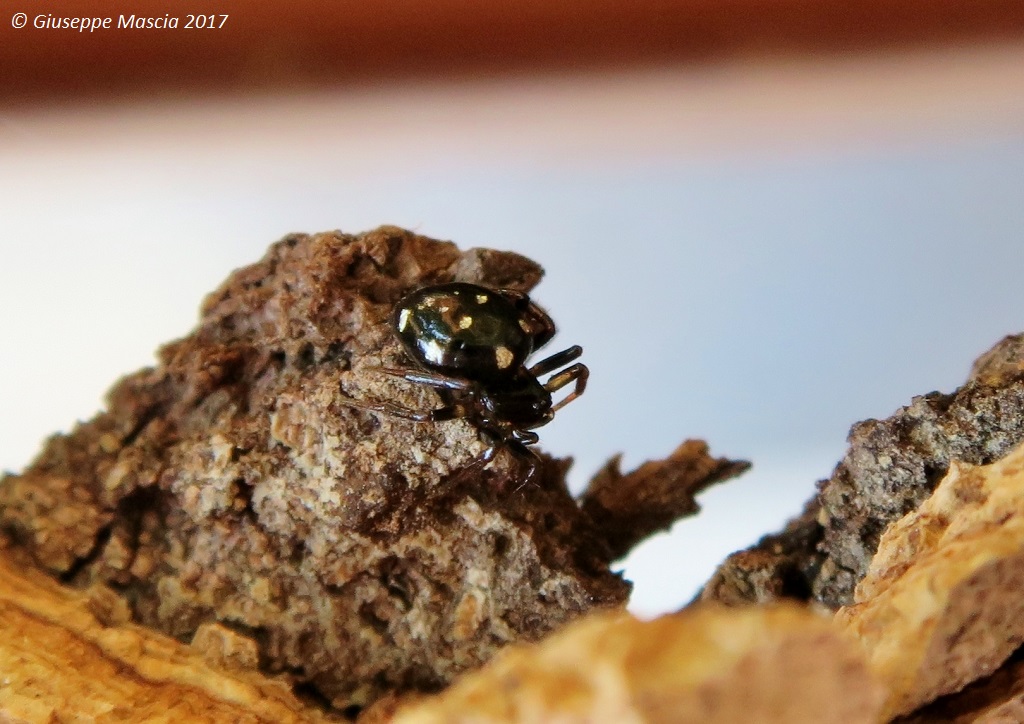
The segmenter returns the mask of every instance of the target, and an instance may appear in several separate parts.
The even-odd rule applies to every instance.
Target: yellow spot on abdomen
[[[436,340],[429,340],[424,346],[423,350],[425,359],[429,362],[440,365],[444,363],[444,350]]]
[[[500,346],[495,349],[495,357],[498,368],[503,370],[508,368],[512,363],[514,358],[512,352],[506,347]]]

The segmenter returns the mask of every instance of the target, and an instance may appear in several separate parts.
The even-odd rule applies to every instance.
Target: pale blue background
[[[0,393],[0,466],[15,471],[31,459],[44,435],[92,415],[104,390],[121,374],[150,363],[155,346],[190,330],[199,300],[233,268],[259,259],[268,244],[290,231],[363,230],[388,222],[468,245],[513,249],[543,262],[548,275],[535,294],[562,329],[551,349],[582,343],[592,375],[588,392],[541,432],[545,449],[577,458],[571,481],[576,489],[614,452],[624,451],[626,468],[668,453],[687,436],[707,439],[714,453],[754,460],[753,472],[704,495],[705,514],[644,545],[625,562],[626,575],[636,581],[635,610],[645,613],[674,609],[689,599],[723,555],[781,526],[841,457],[848,427],[861,418],[886,416],[916,393],[953,389],[965,379],[972,360],[1005,334],[1024,330],[1021,248],[1024,225],[1024,131],[964,131],[915,143],[843,141],[760,154],[698,153],[553,159],[502,157],[500,137],[488,142],[499,151],[476,158],[472,139],[465,155],[429,163],[395,153],[379,166],[355,150],[347,167],[345,139],[331,153],[296,155],[242,142],[224,147],[148,122],[125,120],[125,134],[42,130],[15,117],[6,130],[20,137],[0,179],[0,338],[4,348]]]

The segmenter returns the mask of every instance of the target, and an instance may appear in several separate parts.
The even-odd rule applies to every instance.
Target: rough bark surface
[[[703,593],[705,598],[734,602],[771,600],[781,595],[810,598],[833,608],[852,603],[854,588],[865,575],[884,528],[925,501],[954,460],[982,466],[999,459],[1024,438],[1024,335],[1007,337],[977,361],[966,384],[953,394],[932,393],[917,398],[886,420],[870,420],[856,424],[850,432],[848,452],[829,479],[819,483],[818,493],[804,515],[779,535],[769,537],[750,550],[735,554],[723,564]],[[776,575],[790,575],[795,571],[805,578],[784,584]]]
[[[131,619],[187,641],[205,624],[218,623],[254,640],[261,669],[313,687],[339,708],[366,705],[388,691],[439,689],[462,671],[479,665],[507,642],[536,639],[591,609],[623,605],[630,587],[608,568],[610,554],[606,540],[566,491],[564,463],[545,458],[534,481],[521,487],[517,462],[502,455],[483,472],[459,475],[485,448],[475,429],[464,421],[418,424],[345,406],[344,395],[388,400],[419,410],[438,405],[432,391],[375,373],[371,366],[404,363],[386,320],[396,299],[418,285],[456,280],[527,290],[542,276],[539,266],[517,255],[478,250],[462,253],[453,245],[387,227],[355,237],[339,233],[289,236],[273,246],[260,262],[235,272],[202,304],[200,324],[190,335],[161,349],[158,366],[127,376],[110,391],[107,410],[65,435],[53,436],[28,470],[0,479],[0,528],[43,569],[77,587],[104,583],[124,598]]]
[[[781,533],[765,536],[751,548],[730,555],[718,568],[698,596],[699,600],[714,601],[732,606],[754,603],[762,604],[784,599],[808,600],[810,596],[810,582],[815,579],[822,558],[816,548],[821,539],[822,527],[818,521],[819,505],[816,499],[808,503],[802,515],[790,521]]]
[[[695,496],[712,485],[739,475],[749,469],[750,462],[711,457],[707,443],[697,440],[689,440],[680,445],[667,459],[647,462],[624,476],[620,470],[620,457],[612,458],[592,480],[581,498],[582,508],[597,524],[609,543],[613,557],[617,559],[627,554],[637,543],[654,533],[668,529],[677,519],[696,514],[700,509]]]

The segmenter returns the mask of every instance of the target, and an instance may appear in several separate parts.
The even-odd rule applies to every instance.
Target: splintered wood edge
[[[207,653],[136,624],[101,620],[104,596],[67,588],[35,570],[20,565],[0,547],[0,670],[5,678],[0,689],[0,721],[45,720],[64,714],[110,715],[122,720],[170,721],[195,720],[214,722],[322,722],[336,719],[297,700],[285,681],[267,678],[255,671],[230,671],[207,662]]]
[[[621,454],[611,458],[590,482],[580,499],[580,505],[600,528],[610,547],[613,559],[621,559],[646,538],[658,532],[670,529],[679,519],[694,515],[701,509],[695,497],[712,485],[740,475],[751,467],[748,461],[711,457],[709,445],[702,440],[689,439],[683,442],[667,458],[648,461],[624,475],[620,469]]]

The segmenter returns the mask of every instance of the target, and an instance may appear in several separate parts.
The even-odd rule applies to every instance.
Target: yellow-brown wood
[[[327,722],[327,717],[296,699],[285,682],[266,678],[254,670],[232,670],[208,661],[218,650],[203,651],[124,620],[126,609],[117,607],[117,600],[106,588],[87,592],[72,590],[17,562],[8,551],[0,550],[0,721],[59,722],[72,720],[138,722]],[[235,635],[223,630],[223,637],[206,636],[206,640],[229,638]]]

